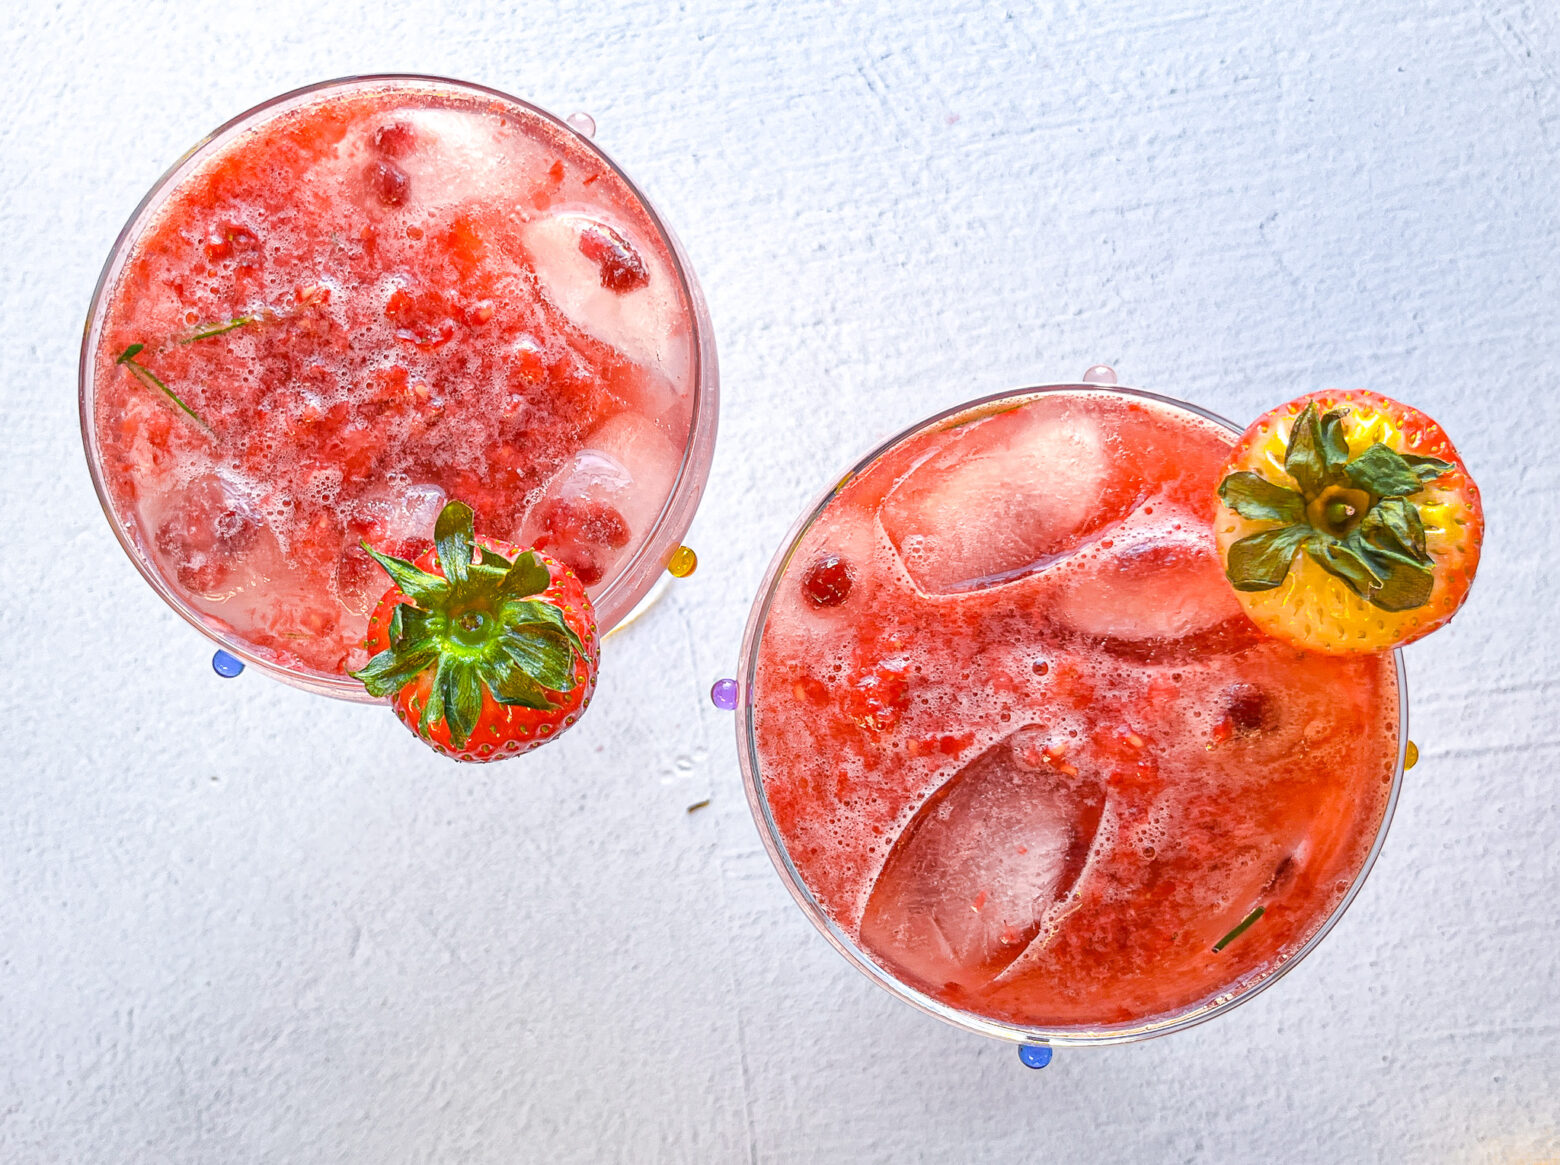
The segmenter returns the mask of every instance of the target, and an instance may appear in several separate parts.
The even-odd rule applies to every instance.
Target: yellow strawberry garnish
[[[1484,524],[1478,490],[1441,427],[1418,411],[1373,392],[1328,390],[1303,397],[1260,417],[1233,449],[1220,490],[1215,532],[1228,577],[1249,617],[1270,634],[1310,650],[1339,654],[1377,652],[1415,640],[1447,622],[1465,601],[1478,561]]]

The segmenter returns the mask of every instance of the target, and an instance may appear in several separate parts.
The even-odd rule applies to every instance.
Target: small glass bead
[[[1414,741],[1410,740],[1407,744],[1405,752],[1404,765],[1405,770],[1411,769],[1417,764],[1419,757],[1419,751]]]
[[[1114,385],[1118,382],[1115,370],[1109,365],[1099,364],[1089,368],[1083,375],[1083,382],[1089,384]]]
[[[710,695],[712,702],[716,707],[726,711],[734,711],[737,705],[738,687],[735,679],[723,678],[716,681],[711,690]]]
[[[245,665],[241,660],[224,650],[218,649],[212,657],[212,666],[215,673],[224,678],[235,678],[245,670]]]
[[[688,546],[679,546],[673,553],[668,562],[667,569],[670,574],[677,578],[686,578],[696,570],[698,562],[696,553]]]
[[[1018,1052],[1020,1060],[1027,1067],[1033,1069],[1043,1069],[1051,1062],[1053,1053],[1050,1047],[1043,1045],[1020,1045]]]

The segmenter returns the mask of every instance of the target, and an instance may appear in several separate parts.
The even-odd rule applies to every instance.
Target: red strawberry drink
[[[687,528],[709,464],[715,412],[715,359],[701,300],[669,234],[637,191],[586,138],[530,106],[478,87],[427,78],[366,78],[289,94],[225,127],[162,181],[127,228],[100,282],[83,357],[83,422],[96,480],[116,531],[143,572],[178,610],[243,654],[334,695],[363,695],[344,671],[364,665],[367,618],[387,579],[359,544],[411,559],[432,545],[434,522],[447,500],[466,502],[482,535],[544,550],[584,582],[605,631],[645,594]]]
[[[959,1023],[1016,1038],[1121,1039],[1190,1022],[1269,979],[1319,936],[1356,887],[1384,830],[1400,762],[1400,679],[1391,653],[1343,658],[1309,653],[1264,636],[1248,621],[1223,575],[1213,539],[1214,494],[1235,435],[1218,421],[1158,397],[1082,387],[1010,395],[936,419],[880,451],[828,497],[782,556],[748,628],[743,763],[777,863],[837,946],[901,993]]]

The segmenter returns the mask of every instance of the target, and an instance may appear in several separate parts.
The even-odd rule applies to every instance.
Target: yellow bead
[[[1419,751],[1416,744],[1411,739],[1406,745],[1404,764],[1405,770],[1411,769],[1416,765],[1419,758]]]
[[[679,546],[672,554],[668,562],[667,569],[670,574],[678,578],[683,578],[692,574],[697,566],[697,555],[689,546]]]

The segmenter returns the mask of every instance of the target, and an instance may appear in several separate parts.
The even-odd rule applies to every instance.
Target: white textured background
[[[1556,600],[1560,329],[1560,12],[1550,0],[1146,0],[1030,11],[885,3],[323,3],[172,4],[19,4],[3,18],[4,109],[0,116],[0,530],[0,775],[0,1162],[70,1162],[1556,1161],[1560,1155],[1560,814]],[[1023,383],[1075,378],[1093,361],[1115,363],[1125,380],[1242,418],[1323,385],[1367,385],[1426,406],[1452,433],[1484,488],[1490,531],[1479,586],[1455,625],[1408,652],[1415,735],[1422,749],[1376,872],[1335,934],[1282,984],[1219,1021],[1148,1045],[1061,1053],[1045,1073],[892,1001],[845,965],[794,908],[764,855],[742,799],[730,718],[707,704],[709,682],[733,670],[744,615],[772,550],[806,499],[872,440],[958,399]],[[382,711],[307,697],[255,674],[219,681],[206,643],[162,607],[117,549],[90,490],[77,432],[75,363],[81,320],[107,247],[145,189],[180,152],[217,123],[282,90],[347,72],[419,70],[464,77],[599,120],[598,140],[652,193],[683,239],[709,296],[725,375],[721,440],[693,543],[703,563],[650,617],[609,643],[598,703],[583,724],[542,754],[490,768],[454,768],[424,751]]]

